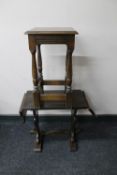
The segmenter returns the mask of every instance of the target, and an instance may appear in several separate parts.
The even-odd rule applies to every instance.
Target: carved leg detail
[[[38,45],[38,90],[41,92],[43,92],[43,80],[42,67],[42,62],[41,51],[41,47],[42,46]]]
[[[66,63],[66,75],[65,82],[66,80],[65,85],[65,90],[66,92],[70,92],[71,90],[72,76],[72,57],[73,49],[75,48],[71,47],[68,46],[67,48]]]
[[[72,109],[71,114],[71,125],[70,138],[70,150],[72,151],[76,151],[77,149],[77,145],[76,132],[76,114],[77,110],[76,109]]]
[[[42,148],[43,142],[42,137],[39,126],[39,120],[38,116],[39,118],[37,111],[35,110],[33,110],[34,120],[34,124],[36,132],[36,148],[35,146],[34,151],[39,152],[43,151],[42,150]]]

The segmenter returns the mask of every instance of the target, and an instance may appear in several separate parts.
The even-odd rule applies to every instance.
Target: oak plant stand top
[[[75,41],[75,36],[79,33],[73,29],[73,28],[68,27],[64,28],[63,27],[53,28],[44,28],[40,27],[38,28],[33,28],[33,29],[26,32],[24,33],[28,35],[29,49],[31,53],[32,57],[32,76],[34,88],[35,89],[31,91],[27,91],[24,95],[20,109],[20,115],[24,117],[24,121],[25,120],[26,112],[29,110],[33,111],[34,118],[34,122],[36,133],[36,146],[34,150],[37,151],[42,151],[43,143],[43,135],[41,131],[40,132],[39,121],[39,117],[38,110],[45,109],[67,109],[71,110],[71,118],[70,139],[70,150],[72,151],[76,151],[77,147],[76,130],[76,116],[77,110],[82,109],[87,109],[94,115],[95,115],[92,109],[90,108],[85,96],[84,92],[80,90],[72,90],[71,86],[72,84],[72,54],[74,49]],[[41,45],[43,44],[64,44],[67,46],[66,61],[66,74],[64,80],[44,80],[43,77],[42,68]],[[44,88],[45,84],[46,86],[57,85],[64,86],[64,90],[60,91],[58,90],[54,91],[50,90],[51,91],[45,91]]]

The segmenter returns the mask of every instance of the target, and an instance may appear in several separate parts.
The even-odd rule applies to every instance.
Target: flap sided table
[[[34,121],[35,128],[37,133],[36,138],[36,146],[35,151],[42,151],[43,141],[43,136],[41,133],[39,125],[39,117],[38,110],[55,109],[63,109],[70,110],[71,112],[71,118],[70,139],[70,150],[74,152],[77,148],[76,131],[76,116],[77,110],[82,109],[87,109],[93,114],[91,115],[95,115],[92,109],[90,108],[86,98],[85,95],[84,91],[80,90],[72,90],[72,54],[74,49],[75,41],[75,36],[79,33],[72,28],[34,28],[34,29],[27,31],[26,34],[28,35],[29,47],[32,57],[32,76],[33,80],[34,90],[30,91],[27,91],[24,95],[20,109],[20,115],[24,117],[24,120],[28,110],[29,110],[33,111]],[[42,63],[41,50],[40,48],[42,44],[64,44],[67,46],[66,61],[66,74],[64,80],[44,80],[43,78],[42,67]],[[61,90],[57,90],[53,91],[54,90],[45,91],[44,88],[45,84],[47,86],[55,85],[60,86],[64,86],[64,90],[60,91]]]

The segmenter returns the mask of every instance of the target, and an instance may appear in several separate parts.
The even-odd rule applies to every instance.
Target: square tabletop
[[[73,34],[74,35],[79,33],[71,27],[36,27],[30,30],[25,32],[25,34],[41,34],[39,35],[44,34],[55,34],[60,35],[58,34],[62,35],[60,34],[66,35],[64,34],[71,35]]]

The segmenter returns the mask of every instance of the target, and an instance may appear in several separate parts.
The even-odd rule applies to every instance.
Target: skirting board
[[[96,117],[94,117],[90,115],[77,115],[80,122],[81,121],[92,121],[90,120],[95,121],[115,121],[113,120],[117,121],[117,114],[98,114],[100,115],[96,115]],[[60,121],[58,120],[65,121],[70,121],[70,115],[40,115],[40,121],[58,121],[56,120]],[[10,122],[11,120],[11,122],[16,121],[20,121],[24,122],[23,121],[22,117],[18,115],[16,115],[12,114],[14,115],[9,114],[11,115],[6,114],[8,115],[3,114],[5,115],[0,115],[0,122],[4,121],[5,123],[5,121]],[[33,115],[29,115],[26,117],[27,121],[33,121]]]

